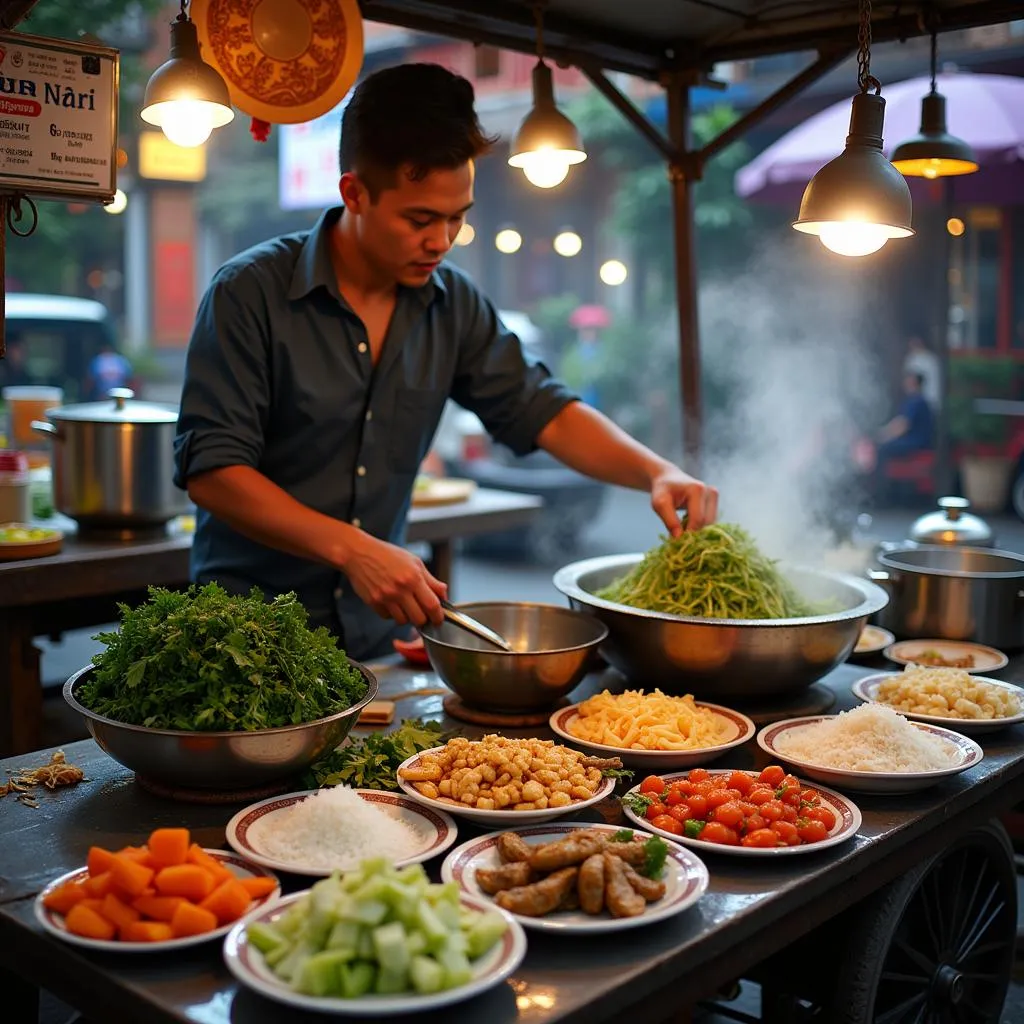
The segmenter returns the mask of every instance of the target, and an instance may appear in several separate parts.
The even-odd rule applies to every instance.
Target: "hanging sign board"
[[[87,43],[0,32],[0,192],[22,193],[43,198],[110,203],[116,190],[117,113],[119,77],[119,51]]]

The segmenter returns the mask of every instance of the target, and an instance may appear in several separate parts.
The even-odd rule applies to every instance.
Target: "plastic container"
[[[24,452],[3,449],[0,453],[0,523],[28,523],[31,518],[31,484],[27,458]]]
[[[7,434],[8,444],[15,448],[23,449],[47,447],[46,440],[31,430],[31,423],[35,420],[43,420],[47,409],[60,406],[63,401],[63,391],[60,387],[46,386],[25,386],[5,386],[0,394],[7,407],[9,422]]]

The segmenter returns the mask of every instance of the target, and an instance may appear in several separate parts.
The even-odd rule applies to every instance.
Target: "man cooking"
[[[408,64],[379,71],[358,85],[343,115],[340,150],[340,206],[326,211],[312,230],[274,239],[237,255],[217,272],[201,302],[189,348],[176,442],[176,479],[199,507],[191,573],[198,582],[217,581],[229,591],[296,592],[314,624],[330,627],[350,656],[361,660],[388,652],[395,624],[441,622],[446,586],[401,545],[414,480],[449,396],[478,415],[494,438],[522,455],[539,446],[574,469],[608,483],[650,491],[652,507],[673,534],[681,530],[678,510],[685,509],[687,526],[697,528],[715,519],[718,494],[634,440],[551,377],[545,366],[526,361],[519,342],[499,321],[495,309],[463,273],[442,262],[473,203],[474,162],[492,146],[475,116],[472,84],[436,65]]]

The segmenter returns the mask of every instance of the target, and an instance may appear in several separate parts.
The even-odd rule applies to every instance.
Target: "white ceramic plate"
[[[635,917],[615,919],[605,912],[600,915],[588,915],[581,910],[556,912],[542,917],[513,916],[526,928],[548,932],[593,934],[625,930],[662,920],[680,913],[695,903],[707,889],[710,880],[707,869],[699,857],[670,841],[663,880],[666,884],[666,895],[659,901],[648,904],[644,913]],[[462,891],[493,904],[493,898],[485,893],[476,882],[475,873],[478,868],[492,868],[500,866],[501,862],[497,849],[497,841],[502,832],[493,832],[462,844],[449,854],[442,865],[441,876],[444,881],[455,881]],[[556,841],[579,829],[578,825],[563,822],[515,830],[528,845],[537,845]],[[621,830],[615,826],[595,824],[585,827],[613,834]],[[652,830],[645,830],[641,837],[650,838]]]
[[[313,790],[271,798],[251,805],[236,814],[226,826],[227,842],[237,851],[251,861],[276,870],[318,877],[327,877],[333,869],[349,870],[358,866],[361,856],[349,862],[339,862],[332,868],[325,868],[296,861],[279,860],[267,853],[261,845],[263,830],[274,818],[317,791]],[[362,799],[410,828],[417,835],[418,845],[414,852],[393,862],[398,867],[425,861],[447,850],[457,838],[457,829],[454,820],[447,814],[422,805],[401,794],[364,789],[355,791]]]
[[[312,996],[297,992],[276,976],[266,964],[261,953],[247,942],[245,927],[254,921],[269,924],[277,920],[291,904],[307,893],[299,892],[289,896],[236,924],[225,939],[224,958],[229,969],[239,982],[269,998],[289,1006],[362,1019],[423,1012],[466,1000],[504,981],[520,964],[526,952],[526,937],[518,921],[488,901],[465,893],[461,894],[462,906],[479,911],[496,910],[505,916],[509,927],[502,939],[490,952],[473,963],[473,979],[464,986],[429,995],[407,993],[393,996],[369,995],[354,999]]]
[[[677,836],[652,826],[650,822],[633,811],[623,802],[623,810],[626,816],[637,825],[672,841],[706,853],[771,858],[814,853],[845,842],[853,838],[862,823],[862,816],[858,807],[846,797],[839,793],[819,785],[807,783],[808,788],[812,788],[820,795],[822,803],[834,812],[836,821],[827,838],[821,842],[791,847],[759,848],[716,844],[701,840]],[[667,784],[687,777],[686,772],[662,776]],[[711,775],[732,775],[733,769],[708,769]],[[639,792],[639,785],[629,792]]]
[[[721,756],[729,750],[746,742],[754,736],[756,727],[752,720],[739,713],[718,705],[695,701],[696,706],[713,712],[725,725],[728,730],[725,742],[714,746],[689,750],[639,750],[600,744],[578,738],[570,731],[574,722],[578,720],[579,703],[556,711],[549,718],[549,727],[568,744],[600,757],[620,757],[626,766],[651,771],[704,764]]]
[[[904,794],[928,788],[948,777],[961,773],[981,761],[984,755],[982,749],[976,742],[957,732],[930,724],[914,723],[915,727],[945,741],[955,749],[957,761],[949,768],[923,772],[874,772],[845,770],[809,763],[784,754],[776,748],[775,741],[783,733],[822,721],[831,716],[809,716],[777,722],[762,728],[757,737],[758,745],[773,758],[794,766],[809,779],[853,792],[884,794]]]
[[[917,664],[916,660],[923,652],[932,651],[949,660],[969,656],[973,658],[973,664],[963,669],[971,674],[996,671],[1005,667],[1009,660],[1006,654],[994,648],[969,642],[923,639],[925,640],[906,640],[891,644],[885,650],[885,657],[900,665]]]
[[[889,631],[877,626],[867,625],[862,629],[852,654],[856,656],[860,656],[877,653],[883,651],[894,642],[895,636]]]
[[[234,923],[226,925],[201,935],[168,940],[163,942],[125,942],[113,940],[97,940],[74,935],[66,930],[63,916],[45,907],[43,901],[52,890],[68,882],[81,881],[89,877],[87,868],[83,867],[74,870],[56,879],[37,895],[34,905],[35,917],[44,929],[63,941],[89,949],[115,952],[136,953],[161,952],[189,947],[222,937],[230,931]],[[206,852],[240,878],[268,877],[277,882],[277,878],[272,872],[223,850],[207,848]],[[262,906],[275,901],[280,894],[279,884],[272,893],[253,902],[248,913],[252,913]]]
[[[420,794],[413,785],[399,775],[397,780],[401,789],[415,801],[437,810],[492,828],[510,829],[550,821],[576,813],[601,801],[614,792],[615,780],[611,778],[603,778],[595,795],[587,800],[577,801],[565,807],[532,811],[498,810],[491,811],[472,808],[451,801],[431,799]],[[403,762],[399,769],[417,766],[424,755],[439,753],[444,747],[437,747],[417,754]]]
[[[977,682],[984,683],[1015,693],[1018,697],[1022,710],[1017,715],[994,719],[967,719],[914,713],[897,708],[878,700],[877,696],[880,685],[887,679],[900,678],[904,673],[880,673],[858,679],[851,687],[853,694],[863,701],[890,707],[905,717],[912,720],[942,726],[967,734],[976,734],[995,731],[1024,721],[1024,689],[1009,683],[983,677],[976,677]]]

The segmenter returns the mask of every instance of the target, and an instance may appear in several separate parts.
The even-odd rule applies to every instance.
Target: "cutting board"
[[[414,489],[412,497],[412,507],[428,507],[461,503],[469,499],[476,490],[476,483],[470,480],[452,479],[439,479],[427,478],[425,484],[422,477]]]

